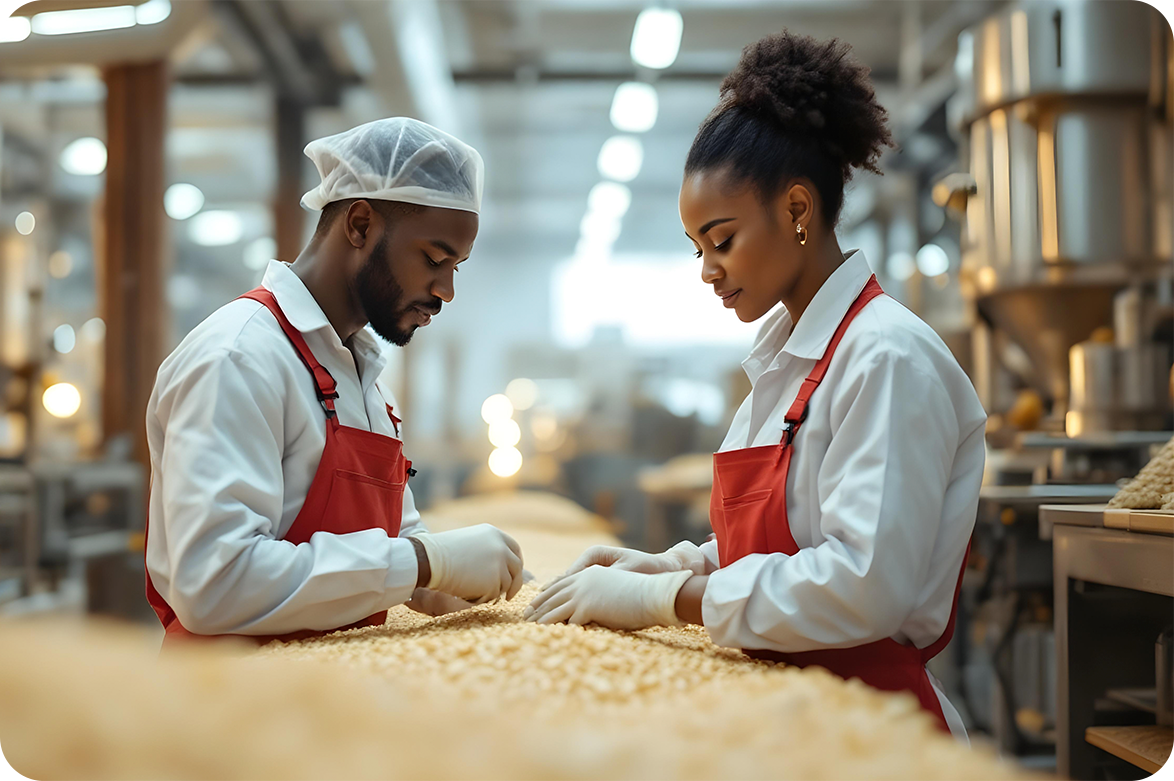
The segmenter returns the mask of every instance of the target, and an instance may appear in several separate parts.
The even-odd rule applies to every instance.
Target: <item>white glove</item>
[[[653,626],[678,626],[682,624],[675,612],[675,600],[682,586],[694,573],[687,571],[645,574],[596,565],[560,579],[543,590],[524,611],[523,616],[527,621],[548,624],[567,622],[580,625],[595,623],[616,630],[635,630]]]
[[[473,604],[457,597],[451,596],[442,592],[424,588],[416,588],[411,598],[403,604],[413,610],[429,616],[435,617],[457,612],[474,607]]]
[[[513,538],[491,525],[481,524],[475,526],[437,533],[422,533],[414,536],[424,545],[432,575],[427,588],[445,593],[476,604],[492,601],[503,595],[510,600],[519,591],[523,581],[523,562],[520,546]]]
[[[631,549],[600,545],[589,547],[568,569],[562,577],[582,571],[591,566],[596,565],[634,572],[649,574],[687,570],[699,575],[705,575],[706,562],[704,555],[698,547],[688,542],[681,542],[663,553],[653,554]]]

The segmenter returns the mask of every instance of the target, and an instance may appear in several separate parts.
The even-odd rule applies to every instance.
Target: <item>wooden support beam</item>
[[[278,177],[274,198],[275,239],[277,246],[277,259],[293,262],[302,250],[305,212],[300,205],[300,199],[305,190],[302,173],[305,162],[303,151],[306,141],[306,106],[296,99],[280,95],[276,98],[275,133]]]
[[[170,341],[170,318],[165,295],[168,249],[163,201],[164,185],[164,144],[166,123],[168,76],[164,61],[141,64],[119,64],[103,71],[107,90],[106,110],[107,160],[102,235],[98,243],[100,311],[106,324],[102,426],[105,439],[130,437],[133,457],[149,471],[149,458],[145,435],[145,411],[157,370]]]

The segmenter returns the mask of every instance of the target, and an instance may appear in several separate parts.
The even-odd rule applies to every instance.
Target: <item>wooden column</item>
[[[165,292],[168,250],[164,208],[164,150],[168,79],[165,62],[110,66],[104,74],[107,90],[106,113],[108,155],[105,186],[103,234],[98,245],[100,313],[106,324],[102,423],[105,440],[123,436],[131,439],[133,457],[149,470],[149,460],[145,434],[145,410],[158,367],[167,349],[171,327]]]
[[[300,200],[305,190],[302,174],[304,165],[305,125],[306,108],[304,104],[293,98],[279,94],[276,101],[275,128],[278,179],[274,199],[275,238],[277,246],[277,259],[289,262],[294,261],[303,248],[303,236],[305,212],[300,205]]]

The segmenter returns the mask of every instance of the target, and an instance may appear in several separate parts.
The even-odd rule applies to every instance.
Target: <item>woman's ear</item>
[[[792,227],[797,224],[802,224],[806,229],[812,227],[815,214],[815,198],[810,188],[802,183],[796,183],[788,187],[780,200],[784,208],[786,219],[790,222]]]

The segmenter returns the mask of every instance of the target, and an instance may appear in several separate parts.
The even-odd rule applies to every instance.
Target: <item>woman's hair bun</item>
[[[878,162],[884,146],[894,146],[887,125],[887,112],[877,102],[869,76],[869,69],[851,58],[849,45],[836,39],[821,41],[784,31],[767,36],[745,47],[738,65],[722,82],[718,111],[738,107],[771,121],[784,133],[811,136],[842,168],[846,180],[854,167],[879,173]]]

